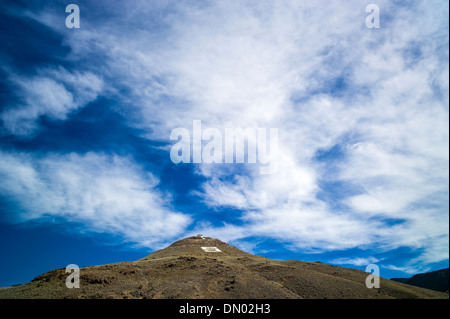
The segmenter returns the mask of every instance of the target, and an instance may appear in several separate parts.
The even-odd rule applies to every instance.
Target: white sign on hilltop
[[[206,252],[221,252],[221,250],[216,247],[200,247]]]

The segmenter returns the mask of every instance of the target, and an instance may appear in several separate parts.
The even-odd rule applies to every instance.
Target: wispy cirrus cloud
[[[39,128],[39,117],[44,116],[54,120],[65,120],[69,114],[83,107],[97,98],[103,89],[103,80],[98,76],[90,72],[70,72],[61,67],[56,68],[49,68],[38,70],[36,75],[29,76],[13,74],[9,74],[8,78],[10,87],[16,97],[15,105],[9,105],[0,115],[3,125],[7,131],[17,136],[24,136],[33,135]]]
[[[129,158],[112,155],[93,153],[81,155],[75,153],[62,155],[58,154],[50,154],[40,157],[26,153],[10,153],[0,152],[0,176],[2,181],[0,188],[3,198],[16,203],[19,214],[6,217],[15,222],[44,218],[60,218],[64,220],[84,224],[87,230],[98,232],[106,232],[121,236],[124,240],[152,247],[180,234],[190,222],[190,217],[174,210],[170,205],[170,195],[158,190],[159,180],[149,172],[145,172]]]

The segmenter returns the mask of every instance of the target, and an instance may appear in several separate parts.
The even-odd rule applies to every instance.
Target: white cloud
[[[411,275],[421,273],[428,272],[432,269],[430,267],[412,266],[399,266],[401,267],[394,265],[383,265],[383,267],[389,269],[403,272]]]
[[[409,29],[414,10],[387,30],[382,30],[375,44],[367,30],[355,31],[351,22],[334,34],[331,24],[323,23],[317,31],[318,23],[291,22],[289,13],[281,23],[271,16],[256,29],[263,34],[271,27],[267,34],[282,34],[278,42],[269,37],[258,37],[250,27],[241,35],[229,36],[236,41],[247,36],[258,41],[243,55],[246,45],[224,46],[211,52],[207,43],[196,44],[189,50],[201,50],[202,61],[215,61],[208,67],[193,63],[196,73],[182,74],[190,85],[195,85],[197,76],[199,93],[191,94],[205,103],[214,104],[208,111],[209,118],[216,114],[215,123],[237,117],[236,123],[267,123],[264,114],[275,114],[268,117],[279,126],[279,131],[288,130],[279,143],[287,158],[281,159],[278,173],[270,176],[251,175],[247,177],[221,182],[213,174],[205,184],[205,197],[212,206],[233,206],[244,211],[246,235],[264,235],[293,242],[300,247],[319,247],[323,249],[338,249],[369,245],[383,246],[391,240],[391,248],[403,245],[410,247],[419,246],[426,251],[422,256],[424,262],[433,262],[448,258],[448,253],[443,250],[448,234],[448,220],[443,214],[442,204],[449,200],[444,191],[448,189],[448,109],[445,105],[449,89],[443,89],[444,97],[435,96],[435,79],[443,79],[448,72],[448,63],[441,70],[435,62],[440,44],[429,42],[428,36],[440,31],[438,27],[421,29]],[[348,148],[346,157],[339,161],[337,176],[330,178],[356,185],[363,193],[343,200],[352,209],[346,213],[332,211],[327,205],[316,198],[319,178],[328,179],[311,160],[316,151],[342,142],[346,133],[359,142],[358,147]],[[311,92],[322,87],[331,78],[344,72],[346,68],[350,68],[349,84],[350,96],[333,97],[333,93],[324,93],[310,97]],[[263,77],[251,67],[266,64],[256,58],[244,66],[234,62],[233,54],[243,57],[254,56],[256,51],[271,56]],[[407,65],[402,50],[413,40],[421,44],[424,55],[415,66]],[[390,219],[400,218],[410,221],[398,227],[371,221],[372,216]],[[415,205],[426,205],[434,194],[439,194],[440,207],[411,211]],[[353,4],[330,15],[339,17],[341,21],[351,21]],[[249,100],[243,112],[224,106],[224,97],[232,106]],[[260,97],[270,102],[266,104],[251,95],[259,87],[268,87]],[[239,84],[234,87],[214,83],[212,76]],[[293,95],[307,98],[303,103],[291,103],[286,99]],[[212,37],[189,35],[188,39],[198,41]],[[292,59],[294,54],[305,57],[305,62]],[[356,91],[364,85],[368,93],[361,95]],[[181,56],[176,62],[193,66]],[[307,41],[296,46],[296,36]],[[315,35],[314,39],[301,35],[309,32]],[[245,70],[245,76],[230,73]],[[284,38],[281,29],[289,34],[291,38]],[[208,33],[215,29],[205,24]],[[277,83],[274,90],[268,89],[272,83]],[[211,74],[198,72],[214,69]],[[296,13],[303,9],[289,7]],[[212,43],[218,47],[224,40]],[[223,116],[216,108],[226,110]],[[329,69],[325,66],[335,58]],[[238,71],[232,69],[231,64],[235,64]],[[220,67],[229,62],[228,68]],[[295,29],[301,23],[301,31]],[[392,43],[390,37],[398,38]],[[328,49],[328,54],[319,54]],[[219,102],[219,107],[210,100]],[[240,63],[249,61],[244,58]]]
[[[10,218],[21,221],[46,217],[61,217],[69,221],[83,223],[89,231],[108,232],[122,236],[125,240],[135,242],[141,245],[154,247],[155,244],[180,234],[190,222],[189,217],[173,210],[170,206],[170,196],[159,191],[156,187],[159,182],[152,174],[145,172],[128,158],[103,154],[89,153],[82,155],[74,154],[60,155],[56,154],[38,158],[22,153],[15,154],[0,152],[0,175],[2,182],[0,186],[0,193],[5,200],[18,203],[21,214]]]
[[[20,100],[16,105],[8,107],[0,116],[4,126],[11,133],[24,136],[32,134],[38,129],[38,120],[40,116],[46,116],[52,119],[59,120],[65,120],[70,113],[84,106],[97,98],[103,87],[103,82],[101,78],[89,72],[80,73],[78,72],[71,73],[62,68],[40,70],[37,75],[29,77],[13,75],[9,77],[10,83],[14,86],[15,94]]]
[[[339,264],[349,264],[357,266],[366,266],[370,264],[377,263],[381,260],[380,259],[372,257],[365,257],[357,258],[359,257],[355,258],[340,258],[331,260],[330,263]]]

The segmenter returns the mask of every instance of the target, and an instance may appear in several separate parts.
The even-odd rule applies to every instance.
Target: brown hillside
[[[217,239],[197,237],[190,237],[176,242],[164,249],[155,252],[137,261],[85,267],[80,269],[80,288],[67,289],[65,282],[67,275],[64,268],[48,272],[23,285],[0,288],[0,298],[176,298],[180,299],[191,298],[205,298],[209,299],[224,298],[274,299],[281,298],[287,299],[318,298],[362,298],[366,299],[383,298],[448,298],[448,294],[411,286],[381,278],[380,289],[368,289],[365,285],[365,280],[368,274],[362,271],[313,262],[272,260],[247,253]],[[206,252],[200,247],[217,247],[221,252]]]

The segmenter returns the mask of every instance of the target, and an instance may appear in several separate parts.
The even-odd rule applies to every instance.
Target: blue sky
[[[199,233],[225,241],[247,251],[272,258],[316,261],[361,269],[372,263],[378,264],[382,278],[407,277],[413,274],[448,267],[449,227],[449,114],[448,1],[376,1],[380,9],[380,28],[366,28],[366,5],[364,1],[234,1],[125,1],[121,2],[99,1],[2,1],[0,8],[0,181],[0,286],[23,283],[44,272],[71,264],[82,266],[138,259],[179,239]],[[258,164],[174,163],[170,160],[170,132],[177,127],[192,131],[193,120],[200,120],[204,128],[278,128],[278,170],[273,174],[260,174]],[[80,29],[65,27],[65,7],[72,2],[80,6]]]

